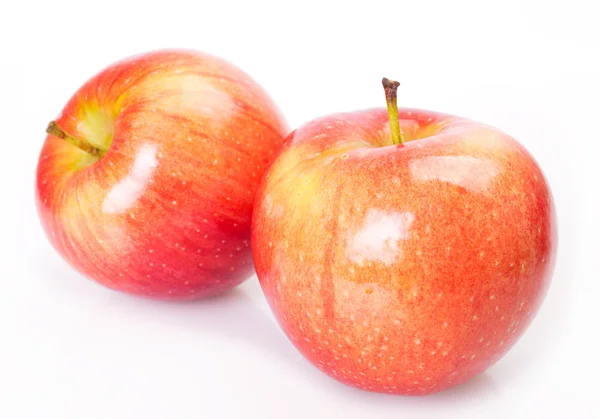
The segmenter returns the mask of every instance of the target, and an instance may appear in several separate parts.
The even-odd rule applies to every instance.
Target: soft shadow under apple
[[[173,327],[182,327],[191,329],[196,333],[218,334],[231,339],[251,344],[278,357],[284,362],[289,362],[299,355],[287,339],[274,320],[259,308],[244,288],[249,285],[244,285],[221,294],[200,300],[188,301],[166,301],[154,300],[132,297],[139,305],[155,308],[161,312],[160,320],[169,322]],[[131,299],[131,296],[111,292],[108,297],[113,300]],[[257,280],[253,278],[247,281]]]

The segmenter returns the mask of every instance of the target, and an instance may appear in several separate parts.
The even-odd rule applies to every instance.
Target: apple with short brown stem
[[[48,125],[48,134],[39,159],[37,175],[37,201],[42,224],[53,245],[70,264],[86,276],[114,289],[148,297],[182,299],[208,296],[232,287],[251,275],[252,263],[249,245],[252,204],[261,177],[287,132],[286,124],[266,92],[241,70],[214,56],[192,51],[166,50],[133,57],[112,65],[88,81],[70,100],[59,117]]]
[[[396,83],[383,79],[389,108],[333,115],[305,124],[290,135],[281,153],[265,175],[256,199],[252,229],[252,249],[259,281],[283,330],[303,355],[325,373],[342,382],[370,391],[422,395],[446,389],[479,374],[504,355],[523,333],[537,311],[550,281],[556,245],[556,221],[550,190],[538,165],[526,150],[507,134],[483,124],[449,115],[414,109],[396,109]]]

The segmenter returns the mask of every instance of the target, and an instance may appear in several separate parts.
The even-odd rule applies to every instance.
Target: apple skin
[[[408,141],[401,145],[392,145],[387,112],[381,109],[327,116],[305,125],[290,134],[280,154],[266,173],[256,198],[252,228],[252,248],[258,279],[281,327],[299,351],[320,370],[341,382],[370,391],[410,395],[422,395],[444,390],[481,373],[506,353],[526,329],[541,304],[551,278],[557,239],[555,214],[551,193],[542,173],[532,156],[511,137],[489,126],[458,117],[414,109],[400,109],[400,125]]]
[[[38,162],[36,192],[38,211],[43,227],[53,246],[76,270],[108,287],[136,295],[164,299],[192,299],[219,293],[236,285],[251,275],[253,268],[249,243],[252,205],[261,177],[289,131],[283,118],[266,92],[241,70],[219,58],[199,52],[183,50],[163,50],[128,58],[109,67],[91,79],[74,94],[55,123],[70,136],[108,151],[99,159],[53,134],[47,136]]]

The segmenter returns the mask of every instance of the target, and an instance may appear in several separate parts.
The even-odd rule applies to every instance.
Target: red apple
[[[269,96],[244,72],[217,57],[198,52],[173,50],[156,52],[133,57],[112,65],[88,81],[69,101],[58,118],[49,125],[37,169],[37,202],[42,224],[54,247],[78,271],[108,287],[138,295],[160,298],[190,298],[208,296],[235,286],[251,274],[253,268],[249,244],[252,204],[260,179],[287,132],[286,124]]]
[[[383,109],[331,115],[306,124],[292,133],[264,178],[255,201],[252,230],[252,247],[256,270],[264,292],[283,330],[302,354],[325,373],[342,382],[365,390],[402,394],[427,394],[454,386],[485,370],[510,349],[527,327],[539,307],[550,281],[556,245],[556,223],[551,193],[540,169],[529,153],[509,135],[481,123],[444,114],[414,109],[400,109],[399,118],[404,143],[398,134],[398,115],[394,97],[389,96],[389,114]],[[386,86],[389,94],[395,86]]]

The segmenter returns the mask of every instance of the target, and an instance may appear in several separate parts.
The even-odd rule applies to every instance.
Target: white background
[[[254,1],[126,2],[105,1],[51,2],[4,1],[0,7],[1,136],[0,175],[0,418],[72,419],[191,418],[509,418],[597,418],[600,341],[599,151],[600,131],[600,35],[595,0],[405,1]],[[492,124],[513,135],[533,153],[549,179],[556,200],[559,222],[559,253],[553,283],[539,315],[516,347],[487,373],[460,387],[432,396],[416,398],[371,394],[340,385],[310,366],[279,331],[254,277],[236,291],[208,301],[179,304],[138,299],[103,289],[72,271],[55,253],[41,232],[34,205],[34,170],[46,125],[86,79],[114,61],[136,53],[164,47],[189,47],[217,54],[242,67],[270,92],[293,127],[327,113],[384,105],[380,81],[382,75],[401,80],[400,104],[452,113]]]

